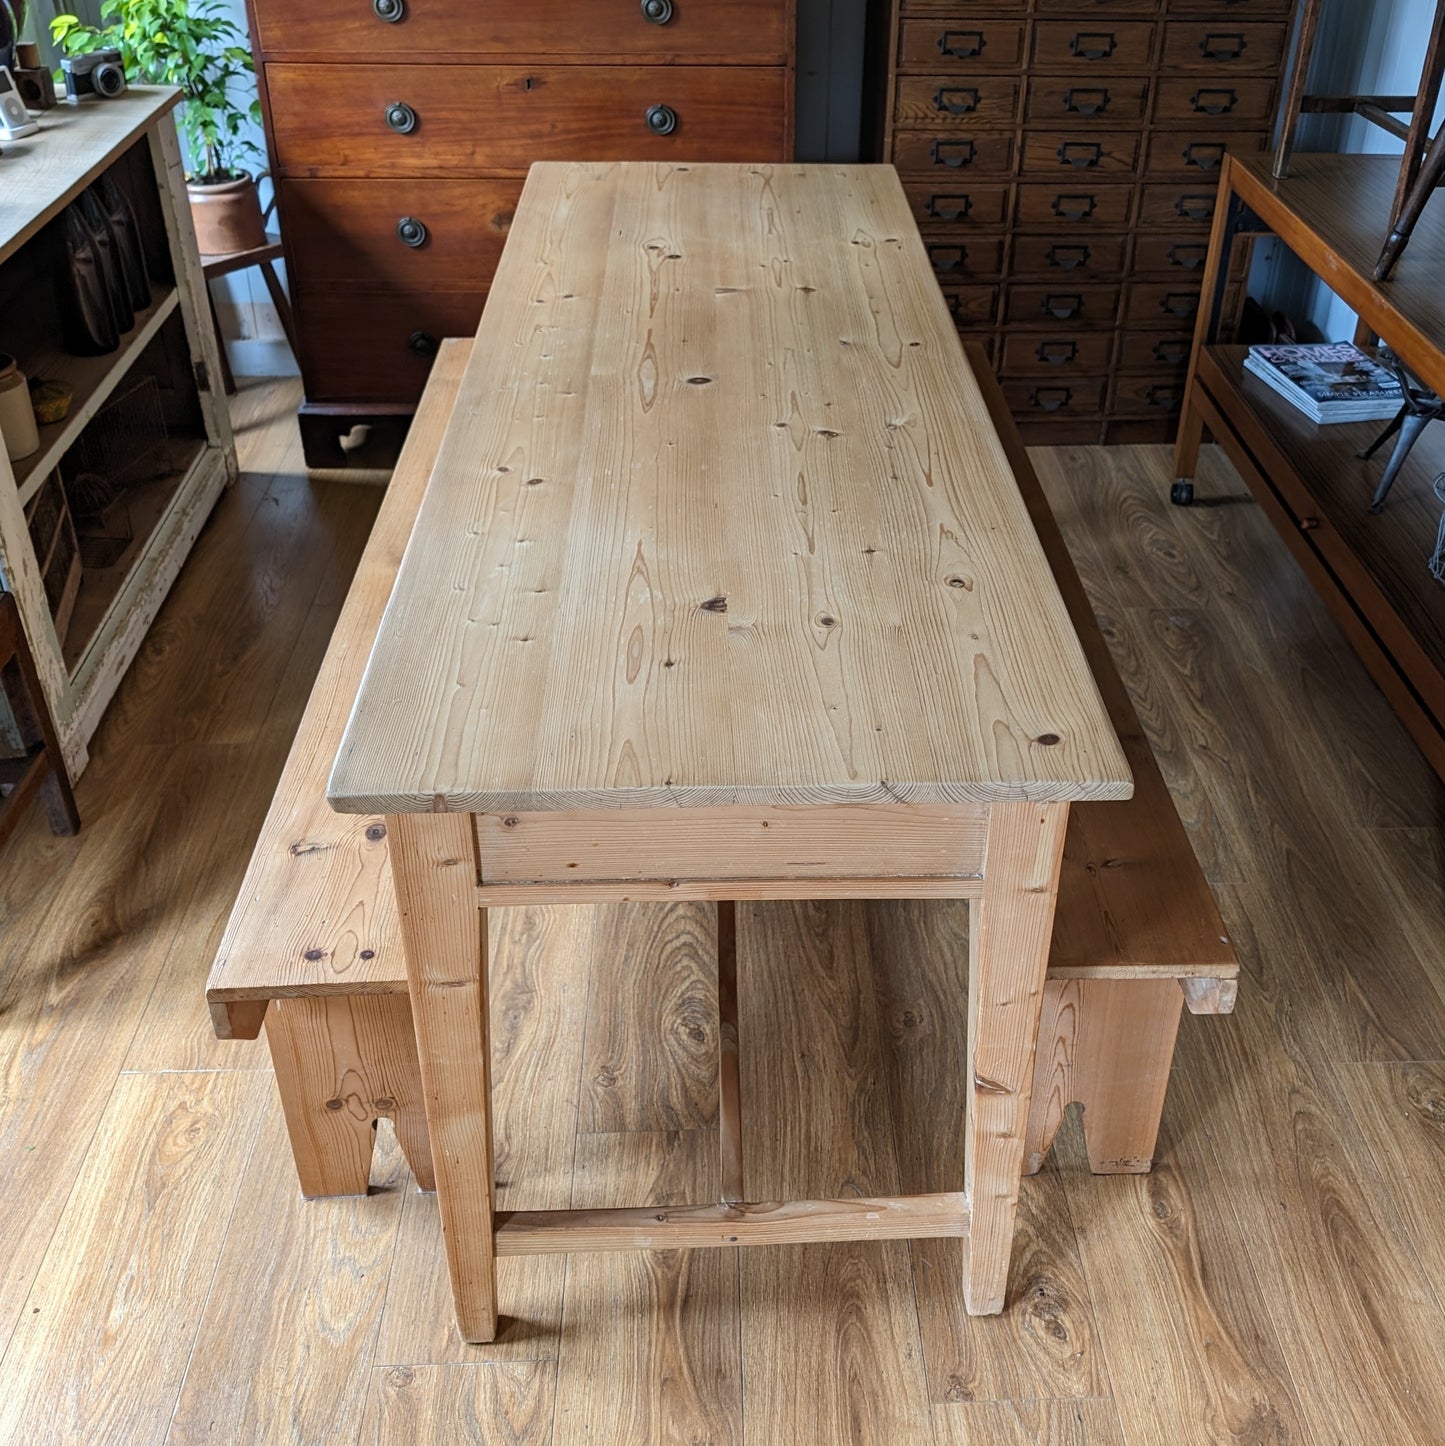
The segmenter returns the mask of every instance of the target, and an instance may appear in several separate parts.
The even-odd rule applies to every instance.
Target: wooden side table
[[[1132,778],[891,167],[553,164],[533,166],[459,395],[330,780],[329,798],[340,811],[385,814],[449,1265],[462,1335],[483,1342],[496,1332],[498,1254],[956,1235],[967,1239],[963,1299],[976,1315],[1003,1309],[1061,851],[1070,801],[1128,797]],[[723,1038],[718,1195],[691,1208],[493,1213],[485,910],[514,904],[682,899],[718,901]],[[749,1201],[741,1145],[731,900],[964,897],[971,901],[969,1027],[959,1063],[972,1081],[962,1188],[908,1197]]]
[[[210,285],[214,279],[254,267],[259,269],[276,310],[293,357],[298,355],[293,314],[289,299],[275,272],[274,263],[283,258],[283,247],[279,238],[269,237],[266,245],[237,252],[218,254],[202,254],[200,259],[220,360],[224,387],[227,394],[235,393],[235,386]]]

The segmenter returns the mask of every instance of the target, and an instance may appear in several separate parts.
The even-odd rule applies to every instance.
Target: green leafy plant
[[[250,124],[260,124],[259,102],[241,100],[254,69],[246,34],[232,21],[219,0],[102,0],[100,27],[89,25],[73,14],[61,14],[51,21],[52,38],[66,55],[80,55],[108,47],[120,50],[128,77],[135,82],[175,85],[185,92],[178,123],[192,169],[187,179],[202,186],[237,179],[245,174],[244,163],[262,154],[250,134]]]

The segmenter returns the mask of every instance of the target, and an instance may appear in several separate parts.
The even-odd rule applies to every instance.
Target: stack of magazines
[[[1318,425],[1394,418],[1404,402],[1400,383],[1390,371],[1353,345],[1348,343],[1253,345],[1244,363],[1246,371],[1262,380]]]

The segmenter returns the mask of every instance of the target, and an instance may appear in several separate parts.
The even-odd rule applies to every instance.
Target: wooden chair
[[[227,395],[236,391],[212,292],[209,283],[217,278],[254,267],[260,270],[293,356],[298,356],[293,316],[289,299],[275,272],[274,263],[283,258],[283,246],[278,238],[268,237],[265,246],[236,252],[201,256],[202,273],[207,285],[207,294],[221,362],[223,384]]]
[[[13,833],[29,801],[39,792],[46,807],[53,833],[73,836],[79,829],[80,819],[54,727],[13,594],[0,592],[0,685],[26,751],[17,758],[0,760],[0,785],[5,791],[0,806],[0,848]]]

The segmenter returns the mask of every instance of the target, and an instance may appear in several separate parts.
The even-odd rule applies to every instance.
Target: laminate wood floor
[[[222,500],[103,724],[78,791],[85,827],[76,839],[51,838],[37,812],[0,860],[0,1441],[21,1443],[358,1442],[615,1443],[986,1443],[1440,1443],[1445,1431],[1445,796],[1252,503],[1171,510],[1164,448],[1063,449],[1035,454],[1102,621],[1242,954],[1246,975],[1234,1017],[1186,1018],[1154,1174],[1093,1179],[1071,1125],[1043,1174],[1026,1183],[1007,1314],[979,1321],[961,1313],[957,1242],[505,1260],[500,1271],[505,1328],[493,1347],[463,1347],[453,1335],[433,1198],[416,1194],[385,1121],[369,1198],[300,1201],[263,1045],[214,1041],[201,994],[211,956],[379,497],[374,488],[305,476],[293,419],[294,383],[246,386],[235,401],[244,476]],[[514,911],[494,927],[499,1193],[512,1209],[702,1199],[714,1168],[712,921],[699,906]],[[962,1177],[957,1059],[965,1030],[966,918],[962,904],[808,904],[739,907],[749,1191],[757,1197],[950,1188]],[[1243,492],[1225,462],[1209,454],[1199,492],[1212,500]]]

